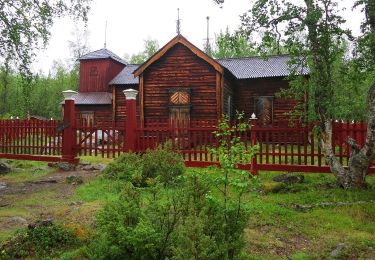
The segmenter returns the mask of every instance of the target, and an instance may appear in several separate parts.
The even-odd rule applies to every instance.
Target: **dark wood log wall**
[[[99,59],[95,60],[80,60],[80,83],[79,92],[104,92],[108,91],[108,85],[111,80],[126,66],[111,59]]]
[[[112,87],[114,91],[114,107],[115,107],[114,111],[114,115],[116,123],[116,125],[125,125],[126,113],[126,100],[123,91],[124,90],[131,88],[132,89],[138,90],[138,85],[119,85],[117,86],[112,86]],[[139,119],[139,94],[137,97],[137,116]]]
[[[229,96],[231,96],[231,98],[232,106],[231,104],[232,109],[231,113],[233,114],[229,115],[232,120],[234,115],[235,117],[235,110],[234,97],[235,79],[229,72],[227,72],[224,74],[224,78],[223,105],[223,112],[224,114],[228,114],[228,105],[229,107],[228,100]]]
[[[195,121],[216,120],[218,116],[216,94],[216,72],[214,68],[206,62],[198,57],[182,44],[177,44],[172,48],[162,57],[157,61],[148,67],[143,74],[144,119],[146,123],[149,120],[162,120],[167,121],[169,117],[168,103],[169,95],[168,89],[172,88],[191,88],[191,108],[190,117],[191,121]]]
[[[235,109],[241,112],[241,111],[245,112],[245,116],[249,118],[254,111],[255,113],[255,105],[254,101],[256,97],[265,96],[273,96],[273,122],[284,121],[288,119],[288,118],[285,114],[293,109],[296,104],[296,101],[290,99],[280,98],[275,97],[275,93],[279,92],[283,88],[288,88],[289,86],[288,82],[281,77],[276,78],[262,78],[258,79],[238,80],[236,83],[234,94]]]
[[[94,120],[96,125],[98,126],[105,125],[109,125],[113,123],[112,118],[112,110],[111,105],[77,105],[76,108],[76,118],[79,119],[81,118],[81,114],[86,112],[93,112],[94,114]]]

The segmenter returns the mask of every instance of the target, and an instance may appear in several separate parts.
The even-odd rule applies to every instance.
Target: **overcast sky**
[[[89,33],[88,44],[91,50],[103,49],[104,43],[105,22],[107,21],[107,48],[122,57],[126,53],[131,55],[143,50],[144,40],[148,38],[157,39],[161,47],[176,35],[177,8],[180,8],[181,32],[191,42],[201,48],[206,37],[206,17],[210,15],[210,37],[214,40],[214,35],[227,27],[232,31],[239,27],[240,21],[239,15],[250,9],[251,0],[226,0],[222,9],[211,0],[93,0],[91,7],[87,29]],[[71,56],[69,49],[68,40],[74,40],[73,31],[78,29],[83,31],[83,25],[74,26],[74,22],[66,18],[55,21],[50,42],[46,49],[40,53],[35,64],[36,70],[42,70],[45,74],[51,69],[54,60],[67,61]],[[358,11],[353,14],[349,8],[345,15],[348,20],[348,26],[358,33],[361,17]],[[342,0],[343,5],[352,6],[353,0]]]

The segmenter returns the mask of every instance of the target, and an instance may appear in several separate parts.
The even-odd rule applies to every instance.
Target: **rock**
[[[267,183],[263,183],[262,188],[263,192],[268,193],[272,192],[273,193],[277,193],[285,189],[286,188],[286,184],[285,183],[271,182],[265,182]]]
[[[45,220],[40,220],[32,224],[29,224],[28,227],[29,230],[32,230],[39,227],[44,227],[51,226],[55,223],[53,223],[53,219],[47,219]]]
[[[82,170],[87,171],[93,171],[94,169],[93,165],[86,165],[82,167]]]
[[[81,201],[74,201],[72,202],[68,205],[73,206],[82,205],[84,203]]]
[[[76,170],[76,165],[65,162],[60,162],[56,164],[56,167],[61,170],[66,171],[72,171]]]
[[[58,183],[58,182],[57,180],[50,177],[50,178],[43,180],[39,180],[30,182],[30,183],[35,184],[46,184],[51,183],[55,184],[53,183]]]
[[[7,184],[4,182],[0,182],[0,191],[7,188]]]
[[[301,174],[297,175],[293,175],[289,173],[288,174],[284,174],[278,175],[273,178],[273,181],[277,182],[286,183],[284,184],[302,183],[304,180],[304,176]]]
[[[94,164],[92,165],[87,165],[82,168],[82,170],[89,171],[103,171],[105,169],[106,165],[102,164]]]
[[[14,168],[11,170],[15,173],[20,173],[25,172],[25,169],[19,168]]]
[[[95,170],[102,171],[108,166],[104,164],[96,164],[95,166],[94,164]]]
[[[79,165],[84,167],[85,166],[91,165],[91,163],[86,161],[80,160]]]
[[[47,168],[45,167],[36,167],[31,170],[33,174],[34,173],[37,173],[38,172],[47,170]]]
[[[78,185],[83,183],[83,179],[82,176],[73,176],[75,175],[66,177],[66,183],[68,183],[74,185]]]
[[[330,256],[334,258],[340,257],[340,256],[342,253],[346,245],[345,243],[341,243],[339,244],[338,244],[334,250],[330,253]]]
[[[51,162],[47,164],[49,166],[47,167],[56,168],[58,163],[52,162]]]
[[[0,162],[0,174],[6,174],[11,172],[11,168],[9,164],[4,162]]]
[[[17,216],[13,217],[12,216],[9,220],[10,223],[14,225],[23,225],[27,224],[27,220],[24,218]]]

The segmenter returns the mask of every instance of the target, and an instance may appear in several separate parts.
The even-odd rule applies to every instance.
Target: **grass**
[[[267,172],[261,172],[258,177],[260,187],[253,190],[247,194],[245,198],[251,212],[248,224],[245,230],[246,245],[245,249],[251,259],[277,259],[290,257],[294,259],[309,259],[330,258],[330,253],[341,243],[346,243],[339,258],[366,259],[375,259],[375,175],[368,176],[367,180],[371,187],[366,190],[344,190],[335,186],[335,180],[332,175],[324,174],[305,174],[305,179],[303,183],[285,186],[277,193],[270,191],[266,193],[264,187],[273,183],[272,178],[279,173]],[[72,191],[61,197],[60,193],[66,184],[56,184],[50,188],[36,191],[26,196],[21,194],[5,196],[7,200],[12,202],[12,207],[0,208],[0,242],[10,237],[18,227],[6,228],[1,228],[6,221],[1,221],[13,216],[19,216],[34,220],[42,214],[52,216],[57,220],[69,224],[78,224],[84,226],[90,232],[95,232],[95,215],[109,201],[116,200],[124,183],[108,180],[100,176],[87,179],[82,186],[73,187]],[[32,176],[31,169],[45,165],[38,163],[26,164],[22,166],[28,168],[25,172],[15,173],[0,177],[0,181],[4,180],[19,183],[26,180],[34,180],[50,174],[49,170],[37,172]],[[86,157],[81,160],[93,163],[107,163],[112,160],[92,157]],[[79,253],[80,249],[75,249],[63,255],[63,259],[71,259]],[[293,208],[297,204],[312,207],[303,211]],[[204,174],[210,174],[210,170],[204,169],[188,169],[188,171],[198,171]],[[350,203],[346,205],[326,206],[321,203]]]
[[[304,255],[314,258],[327,257],[337,244],[345,242],[346,246],[343,256],[348,257],[374,257],[375,240],[375,201],[375,176],[369,176],[368,181],[373,187],[367,190],[350,190],[346,191],[339,188],[328,188],[323,185],[334,183],[334,178],[330,175],[321,175],[305,175],[306,183],[293,185],[288,188],[294,192],[259,194],[255,194],[249,202],[252,212],[246,234],[249,244],[248,250],[250,254],[254,251],[264,257],[275,257],[279,254],[292,256],[294,254]],[[292,208],[292,204],[314,205],[327,202],[357,202],[363,200],[363,204],[340,206],[315,207],[305,212],[298,211]],[[275,173],[261,174],[259,178],[261,182],[269,182]]]
[[[340,243],[345,243],[345,247],[342,253],[342,257],[375,257],[375,176],[370,176],[366,179],[370,184],[370,188],[366,190],[344,190],[334,186],[335,180],[332,175],[322,174],[305,174],[305,183],[289,185],[285,190],[278,193],[265,193],[261,190],[255,190],[247,194],[246,199],[251,211],[251,215],[248,226],[245,231],[247,243],[246,249],[251,259],[275,259],[288,256],[294,259],[308,259],[325,258],[329,256],[331,251]],[[117,182],[112,182],[102,178],[98,178],[78,189],[76,193],[77,198],[91,203],[96,202],[103,203],[117,198],[121,184]],[[277,173],[268,173],[262,172],[258,177],[261,184],[270,183]],[[296,210],[291,206],[295,204],[314,206],[311,210],[303,211]],[[353,205],[333,206],[318,206],[322,203],[353,203]],[[210,171],[199,169],[188,169],[197,170],[205,174]],[[354,204],[360,200],[362,204]]]

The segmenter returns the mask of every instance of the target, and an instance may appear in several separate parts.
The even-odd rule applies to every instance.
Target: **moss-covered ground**
[[[346,259],[375,259],[375,176],[368,176],[369,189],[363,190],[343,190],[335,185],[333,176],[328,174],[305,174],[305,182],[274,188],[278,185],[271,180],[278,173],[262,172],[258,175],[259,187],[246,194],[246,202],[250,206],[251,214],[245,232],[246,242],[246,250],[250,259],[330,259],[332,251],[336,249],[339,244],[344,244],[337,258]],[[7,183],[7,189],[0,191],[0,241],[5,241],[18,229],[26,227],[27,223],[31,223],[39,219],[52,218],[56,221],[74,228],[79,236],[87,236],[95,231],[95,214],[108,201],[116,199],[121,189],[121,182],[104,179],[99,172],[78,171],[74,172],[62,172],[52,168],[48,168],[46,163],[12,162],[13,167],[23,169],[0,177],[0,182]],[[73,185],[65,182],[65,176],[78,175],[83,177],[84,183],[80,185]],[[79,249],[75,248],[71,251],[63,253],[60,258],[72,258]],[[84,161],[104,162],[98,158],[93,159],[86,157]],[[209,174],[209,170],[199,169],[204,174]],[[19,217],[27,221],[19,221]],[[105,163],[111,162],[106,159]]]

